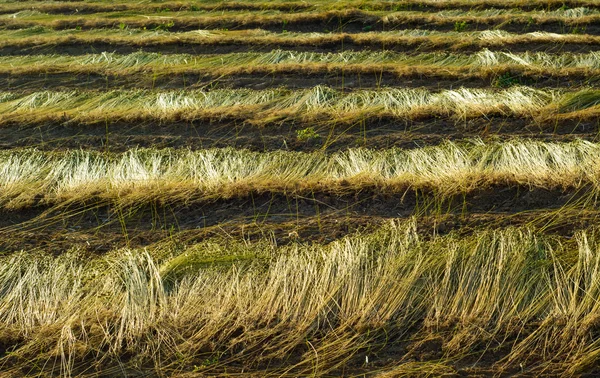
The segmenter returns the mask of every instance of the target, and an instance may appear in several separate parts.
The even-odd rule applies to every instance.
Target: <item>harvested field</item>
[[[252,1],[22,1],[0,0],[0,377],[270,377],[595,376],[600,374],[600,311],[597,301],[600,283],[600,2],[589,0],[552,0]]]

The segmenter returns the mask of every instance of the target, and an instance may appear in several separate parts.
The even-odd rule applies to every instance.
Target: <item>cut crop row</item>
[[[466,52],[475,52],[485,49],[518,52],[576,52],[587,53],[600,50],[600,37],[590,35],[539,33],[513,34],[499,30],[476,32],[436,32],[421,30],[401,30],[390,32],[373,32],[352,34],[342,33],[273,33],[262,30],[232,31],[200,31],[179,33],[137,30],[117,30],[103,29],[87,31],[72,30],[54,31],[43,28],[31,28],[14,31],[0,31],[0,52],[4,55],[49,54],[76,55],[105,52],[132,53],[140,50],[167,53],[177,53],[198,54],[244,52],[269,52],[275,49],[283,49],[315,53],[320,52],[343,52],[347,50],[373,50],[377,51],[390,50],[411,53],[417,51],[421,53],[443,51]]]
[[[67,29],[128,28],[140,28],[177,31],[189,31],[199,29],[253,29],[258,28],[282,33],[293,32],[344,32],[355,33],[367,31],[382,31],[403,28],[414,28],[444,31],[458,31],[494,29],[522,33],[540,31],[569,34],[585,33],[593,35],[600,33],[600,10],[584,8],[577,8],[568,10],[530,12],[496,9],[488,9],[480,11],[449,11],[436,13],[422,12],[399,12],[391,13],[384,11],[369,12],[357,10],[347,10],[320,12],[282,13],[271,11],[265,11],[253,13],[243,12],[220,12],[197,14],[193,12],[167,12],[163,14],[149,16],[142,14],[113,13],[84,15],[53,15],[30,11],[0,16],[0,27],[11,29],[19,29],[35,27],[43,27],[59,30]]]
[[[320,86],[311,89],[291,91],[283,89],[258,90],[236,89],[218,89],[210,91],[179,91],[157,92],[140,90],[130,91],[117,90],[98,93],[93,91],[39,92],[24,95],[12,92],[0,92],[1,124],[39,125],[45,122],[71,122],[86,123],[123,121],[190,122],[205,119],[235,119],[255,125],[267,125],[290,120],[322,122],[329,119],[333,124],[353,123],[373,117],[403,120],[410,119],[418,120],[445,117],[463,120],[484,117],[523,117],[543,123],[572,119],[587,120],[596,118],[599,111],[600,91],[586,89],[576,92],[556,90],[538,90],[521,86],[500,90],[464,88],[434,92],[421,89],[399,89],[359,90],[347,93]]]
[[[418,222],[391,222],[374,233],[353,235],[328,245],[281,247],[266,239],[252,243],[245,241],[207,242],[181,246],[169,242],[155,249],[119,249],[98,258],[88,259],[76,250],[57,258],[28,251],[3,257],[0,266],[0,288],[4,298],[0,307],[0,340],[12,350],[0,357],[4,371],[15,377],[27,375],[35,365],[38,373],[80,375],[92,373],[110,375],[125,370],[140,375],[156,372],[220,375],[242,373],[309,375],[317,368],[332,375],[373,372],[411,376],[426,369],[440,375],[479,372],[505,374],[525,371],[533,375],[543,375],[551,365],[553,374],[572,375],[595,369],[599,354],[595,329],[600,289],[600,246],[594,230],[580,232],[571,240],[537,234],[526,228],[482,231],[467,237],[431,235],[424,239],[418,234]],[[474,369],[468,361],[474,358],[481,362]],[[124,354],[136,355],[136,359],[123,359]]]
[[[581,141],[566,143],[548,143],[525,140],[486,144],[479,142],[463,145],[448,143],[439,146],[408,150],[393,149],[377,151],[362,149],[351,149],[328,155],[321,153],[274,152],[262,153],[229,149],[213,149],[196,151],[176,150],[133,150],[117,155],[83,151],[41,152],[33,150],[0,152],[0,206],[17,208],[38,203],[45,204],[61,203],[65,201],[107,200],[127,204],[231,198],[253,192],[262,193],[303,193],[326,192],[332,195],[371,187],[387,193],[401,193],[418,189],[432,190],[442,197],[465,193],[496,185],[548,188],[588,188],[597,192],[600,180],[599,164],[600,148],[598,144]]]
[[[430,53],[411,55],[389,52],[375,52],[313,53],[277,50],[269,53],[238,53],[222,55],[166,55],[142,52],[125,55],[106,53],[73,57],[46,55],[36,56],[0,57],[0,81],[6,89],[31,90],[74,87],[91,89],[174,88],[180,87],[189,89],[207,86],[234,87],[270,86],[274,87],[305,88],[332,81],[337,82],[330,87],[363,88],[403,86],[440,88],[459,85],[473,87],[491,86],[506,87],[521,84],[538,87],[561,86],[574,87],[599,84],[600,78],[600,51],[586,54],[507,53],[484,49],[476,54]]]
[[[212,12],[217,11],[255,11],[274,10],[286,12],[297,12],[311,10],[357,9],[375,11],[414,11],[433,12],[443,10],[468,10],[489,8],[514,9],[529,11],[544,11],[567,10],[575,8],[598,8],[598,4],[592,0],[538,0],[525,2],[521,0],[504,1],[492,0],[484,0],[476,2],[467,0],[447,1],[415,1],[407,0],[390,2],[386,1],[346,1],[342,4],[315,0],[298,2],[290,1],[283,2],[269,1],[226,1],[215,4],[186,1],[168,1],[157,4],[141,4],[122,1],[106,2],[84,2],[75,0],[73,1],[52,1],[48,2],[34,1],[25,1],[0,3],[0,14],[7,14],[34,10],[39,12],[51,14],[87,14],[113,12],[136,11],[146,14],[176,11]]]

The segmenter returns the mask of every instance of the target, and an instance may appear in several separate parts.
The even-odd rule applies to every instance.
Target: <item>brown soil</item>
[[[195,122],[177,122],[165,124],[141,121],[87,124],[59,123],[44,123],[25,126],[21,123],[6,122],[0,129],[0,149],[31,147],[47,150],[77,148],[116,152],[121,152],[133,147],[180,148],[200,149],[214,147],[231,147],[251,149],[256,151],[283,150],[307,151],[320,150],[335,151],[351,147],[388,148],[392,147],[413,148],[439,144],[449,140],[458,141],[474,137],[486,140],[503,140],[519,137],[523,137],[547,141],[569,141],[577,138],[596,141],[600,127],[600,120],[566,120],[559,123],[535,124],[529,119],[492,117],[458,121],[447,119],[425,119],[418,121],[373,118],[346,124],[320,124],[316,122],[282,122],[261,127],[246,124],[243,120],[216,121],[202,120]],[[311,127],[319,137],[302,141],[298,137],[298,131]]]
[[[362,89],[388,87],[401,87],[434,89],[464,87],[473,88],[494,86],[497,77],[506,74],[523,85],[539,88],[558,87],[586,87],[600,84],[600,76],[591,75],[583,71],[569,75],[562,74],[558,76],[503,70],[495,72],[483,72],[481,77],[476,73],[470,74],[464,73],[435,71],[429,68],[425,73],[414,69],[407,72],[392,72],[376,71],[354,72],[350,69],[330,69],[326,67],[308,72],[294,68],[282,72],[280,68],[273,67],[274,72],[270,72],[269,67],[263,67],[262,72],[250,73],[234,73],[221,76],[191,72],[152,75],[148,73],[125,75],[107,75],[102,72],[80,73],[63,72],[59,73],[0,74],[0,87],[10,90],[28,91],[72,89],[102,90],[119,89],[194,89],[212,87],[265,89],[271,87],[284,87],[292,89],[309,88],[319,85],[340,89]]]
[[[423,53],[441,51],[445,51],[461,53],[473,53],[485,48],[494,51],[562,53],[566,52],[579,53],[588,53],[594,51],[600,51],[600,44],[593,41],[586,43],[531,42],[505,43],[445,41],[433,42],[427,39],[415,38],[410,40],[384,41],[376,40],[354,41],[350,37],[321,43],[304,43],[300,41],[262,42],[261,43],[240,41],[219,43],[194,42],[190,41],[183,42],[169,41],[121,42],[116,40],[98,41],[78,41],[74,38],[68,40],[58,41],[49,40],[40,42],[36,41],[26,42],[18,41],[14,44],[5,41],[0,48],[0,55],[32,55],[47,54],[78,55],[99,53],[106,51],[127,54],[139,51],[156,52],[167,54],[225,54],[239,52],[270,52],[276,49],[319,52],[323,53],[347,51],[380,51],[384,50],[407,53]]]
[[[516,225],[527,225],[549,232],[571,237],[576,230],[596,224],[600,218],[600,212],[593,209],[591,201],[585,204],[591,210],[582,210],[583,200],[589,200],[586,191],[499,186],[486,189],[478,189],[464,196],[458,195],[437,203],[431,193],[409,190],[403,193],[385,193],[376,188],[367,188],[342,194],[321,192],[293,195],[277,193],[253,193],[227,200],[198,200],[194,203],[150,204],[125,209],[94,203],[52,207],[34,207],[18,210],[0,210],[0,251],[11,251],[40,249],[59,254],[73,247],[78,247],[93,253],[102,253],[121,246],[144,247],[166,240],[189,244],[211,237],[239,238],[252,239],[272,235],[278,243],[283,244],[293,241],[326,243],[357,230],[370,230],[387,219],[419,215],[419,227],[424,234],[457,232],[467,235],[475,230]]]
[[[490,335],[481,328],[458,322],[431,329],[426,324],[425,319],[415,319],[410,328],[399,330],[389,327],[373,330],[366,336],[368,348],[347,350],[348,358],[335,369],[328,371],[327,377],[429,377],[433,376],[448,377],[550,377],[572,376],[566,370],[570,365],[561,360],[561,356],[526,356],[517,364],[506,364],[506,360],[511,354],[512,350],[536,331],[552,330],[552,326],[533,322],[518,324],[509,329],[504,328],[495,330]],[[243,353],[252,353],[256,345],[238,353],[233,348],[219,354],[219,362],[212,365],[206,363],[215,356],[209,352],[201,352],[194,358],[186,361],[185,365],[175,365],[176,373],[172,376],[180,378],[229,377],[252,378],[278,376],[306,376],[306,366],[302,366],[300,357],[312,352],[313,343],[319,347],[319,336],[312,338],[312,343],[299,344],[289,352],[289,356],[281,360],[253,361],[250,368],[243,364]],[[156,366],[136,364],[127,365],[134,356],[125,353],[118,361],[104,360],[94,367],[99,370],[118,371],[111,366],[118,366],[119,373],[128,376],[160,377],[171,374],[172,364],[168,372],[157,371]],[[482,336],[480,343],[475,343],[464,357],[457,356],[453,339],[458,331],[464,336]],[[14,369],[11,363],[19,361],[19,356],[14,356],[5,363],[5,369],[11,373],[11,377],[26,377],[31,375],[33,367]],[[7,345],[8,349],[25,344],[25,340],[0,334],[0,345]],[[83,375],[90,372],[85,356],[74,363],[74,373]],[[596,377],[600,372],[598,366],[593,366],[581,377]],[[402,364],[412,365],[402,370]]]

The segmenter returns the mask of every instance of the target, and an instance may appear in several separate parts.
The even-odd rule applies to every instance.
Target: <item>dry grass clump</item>
[[[163,12],[167,9],[175,11],[190,11],[199,12],[244,10],[249,11],[274,10],[290,12],[295,12],[309,10],[323,10],[355,8],[369,10],[411,10],[421,9],[427,11],[431,11],[456,8],[463,9],[488,7],[499,8],[515,8],[533,10],[542,10],[566,8],[570,9],[582,7],[597,7],[596,3],[591,0],[572,0],[568,1],[546,0],[525,1],[521,0],[503,1],[495,0],[475,1],[471,0],[433,1],[415,1],[409,0],[393,2],[385,1],[370,1],[366,3],[362,1],[347,1],[341,4],[335,2],[320,0],[302,1],[304,2],[287,1],[283,2],[273,1],[232,1],[220,2],[216,4],[179,1],[170,1],[157,4],[140,4],[123,1],[105,2],[98,1],[93,3],[78,1],[41,3],[36,1],[5,2],[0,9],[1,13],[14,13],[34,9],[42,13],[61,14],[77,13],[82,14],[108,12],[141,11],[146,12]]]
[[[230,149],[215,149],[196,151],[138,149],[116,155],[108,155],[97,152],[75,151],[52,153],[33,150],[0,153],[0,202],[2,206],[17,207],[29,204],[32,200],[53,203],[69,200],[85,200],[89,198],[102,198],[111,200],[141,202],[153,200],[188,200],[194,198],[224,198],[246,194],[251,191],[298,192],[321,190],[333,192],[342,189],[359,189],[366,186],[378,186],[400,191],[410,188],[429,188],[443,195],[451,195],[497,184],[552,188],[580,188],[585,186],[598,187],[600,146],[591,142],[549,143],[526,140],[508,142],[487,144],[480,142],[458,145],[450,142],[439,146],[410,150],[393,149],[378,151],[363,149],[352,149],[327,155],[320,152],[306,153],[277,151],[264,153]]]
[[[258,2],[234,1],[221,2],[214,4],[208,3],[177,1],[162,2],[158,4],[141,4],[124,1],[118,1],[104,2],[100,1],[92,2],[87,2],[74,0],[65,2],[64,1],[48,2],[33,1],[3,2],[0,11],[3,14],[9,13],[13,14],[15,13],[33,9],[42,13],[57,14],[71,14],[75,13],[82,14],[113,12],[124,12],[161,13],[167,10],[172,11],[192,11],[197,12],[224,11],[228,10],[232,11],[241,10],[249,12],[254,11],[274,10],[291,12],[305,10],[312,8],[312,5],[305,2],[270,2],[272,1]]]
[[[309,48],[313,50],[322,47],[329,50],[334,45],[354,46],[358,48],[395,49],[410,51],[437,51],[441,49],[460,50],[478,50],[484,48],[503,49],[521,49],[541,44],[552,45],[553,49],[560,47],[565,49],[576,44],[588,46],[599,45],[600,37],[589,34],[562,34],[543,32],[534,32],[518,34],[500,30],[467,31],[463,32],[444,32],[431,30],[409,29],[380,32],[346,33],[325,33],[321,32],[305,33],[277,33],[259,29],[241,30],[197,30],[186,32],[169,32],[161,30],[126,29],[54,30],[39,26],[15,30],[0,30],[0,48],[10,48],[25,49],[38,46],[43,49],[65,45],[71,48],[79,44],[84,52],[87,45],[108,44],[116,48],[134,51],[143,48],[161,48],[186,45],[192,48],[199,47],[209,48],[227,45],[242,46],[252,50],[268,48]]]
[[[572,111],[584,110],[585,109],[592,108],[600,104],[600,90],[585,90],[574,93],[567,96],[563,99],[559,106],[560,106],[561,111],[566,113]]]
[[[74,76],[88,74],[111,76],[123,79],[130,75],[140,76],[153,79],[175,75],[196,75],[222,79],[229,75],[328,74],[389,74],[399,77],[441,77],[457,79],[476,78],[486,79],[508,73],[513,76],[538,77],[553,76],[567,79],[575,75],[593,80],[600,73],[600,51],[581,54],[565,53],[561,54],[493,52],[486,48],[471,55],[442,52],[415,54],[405,54],[388,51],[378,52],[359,52],[323,53],[274,50],[268,53],[238,53],[218,55],[161,54],[141,51],[124,55],[114,53],[88,54],[81,56],[47,55],[34,55],[0,58],[0,74],[21,75],[31,75],[70,74]]]
[[[0,272],[0,333],[21,340],[1,360],[4,370],[13,374],[72,375],[117,374],[120,368],[135,374],[189,372],[204,373],[245,372],[312,374],[323,376],[347,369],[380,370],[387,353],[393,353],[395,371],[416,371],[410,347],[435,337],[442,339],[437,351],[448,367],[468,356],[481,355],[491,347],[502,351],[501,362],[494,367],[500,372],[519,362],[525,371],[540,373],[551,365],[555,371],[570,372],[597,363],[598,345],[593,332],[599,310],[595,299],[600,289],[600,249],[595,232],[579,233],[571,243],[535,234],[525,229],[490,230],[463,237],[453,235],[420,239],[414,222],[392,223],[375,233],[348,237],[327,245],[277,247],[269,242],[223,244],[208,242],[178,250],[120,250],[91,260],[73,252],[54,258],[24,253],[3,257]],[[432,371],[443,371],[442,365]]]
[[[402,10],[393,13],[388,10],[363,10],[348,8],[340,10],[319,10],[296,12],[283,12],[277,9],[241,10],[218,10],[202,12],[166,10],[157,15],[149,15],[134,11],[84,14],[47,14],[37,11],[25,10],[10,14],[0,14],[0,25],[13,29],[41,26],[57,29],[70,29],[79,27],[87,29],[96,28],[117,27],[122,24],[135,28],[184,30],[229,28],[233,29],[266,28],[292,28],[303,25],[319,32],[325,27],[341,31],[349,24],[372,27],[376,25],[388,29],[410,24],[421,25],[422,28],[445,29],[450,28],[457,22],[462,22],[500,28],[510,25],[518,25],[522,29],[532,28],[543,29],[546,24],[555,29],[562,27],[580,27],[594,24],[600,20],[600,11],[594,8],[578,7],[573,9],[537,10],[532,12],[519,9],[504,9],[490,8],[482,10],[454,9],[432,12]],[[562,25],[556,27],[557,22]]]
[[[192,121],[206,119],[235,119],[255,125],[269,125],[276,121],[295,120],[308,122],[319,120],[335,124],[375,117],[385,117],[403,119],[422,119],[426,117],[446,117],[455,121],[492,116],[509,117],[524,117],[536,122],[546,122],[561,111],[561,103],[574,93],[555,90],[539,90],[523,86],[516,86],[501,90],[461,88],[436,92],[423,89],[389,88],[378,90],[359,90],[346,93],[322,86],[304,90],[269,89],[265,90],[229,89],[157,92],[145,90],[113,90],[100,93],[92,91],[44,91],[18,95],[12,92],[0,93],[0,111],[3,115],[1,122],[12,124],[16,122],[30,124],[53,122],[93,123],[114,121],[131,122],[144,120],[158,122]],[[598,108],[584,103],[581,107],[573,106],[565,108],[581,119],[595,117]]]

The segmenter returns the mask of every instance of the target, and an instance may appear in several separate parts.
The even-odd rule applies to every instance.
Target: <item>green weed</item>
[[[309,127],[296,131],[296,136],[299,141],[307,141],[311,140],[318,139],[321,137],[315,130],[313,127]]]
[[[493,86],[501,88],[505,88],[523,84],[522,83],[520,78],[518,77],[520,76],[516,76],[509,72],[505,72],[494,79],[492,83]]]
[[[158,31],[170,31],[171,28],[174,27],[175,23],[172,19],[171,21],[170,21],[166,23],[162,23],[155,27],[153,30]]]
[[[468,23],[466,21],[462,21],[462,22],[457,21],[454,25],[454,31],[457,32],[462,32],[466,31],[468,27]]]

